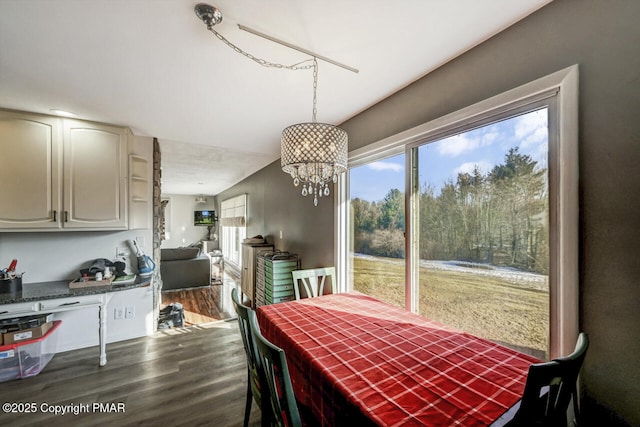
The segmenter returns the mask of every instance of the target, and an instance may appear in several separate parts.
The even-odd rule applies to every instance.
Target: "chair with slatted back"
[[[329,279],[330,294],[336,294],[335,267],[325,267],[323,268],[308,269],[292,271],[294,286],[294,291],[296,300],[300,300],[303,295],[306,297],[316,297],[325,293],[325,287],[327,284],[327,279]]]
[[[519,408],[514,417],[507,425],[511,427],[522,426],[541,426],[564,427],[568,426],[568,414],[569,405],[573,400],[573,407],[575,418],[572,425],[577,425],[579,414],[577,383],[578,377],[589,345],[588,334],[580,333],[574,351],[568,356],[554,359],[548,362],[533,364],[529,367],[528,375]]]
[[[300,415],[292,386],[289,372],[284,351],[267,340],[261,333],[255,312],[251,312],[249,316],[250,322],[252,326],[251,330],[257,347],[261,368],[269,390],[269,402],[270,400],[274,424],[278,426],[294,427],[298,427],[302,425]]]
[[[268,394],[261,368],[257,350],[251,330],[251,325],[249,321],[250,315],[255,315],[253,310],[241,303],[237,289],[233,288],[231,294],[235,310],[238,316],[239,327],[242,337],[247,359],[248,375],[248,381],[244,421],[244,427],[248,426],[251,411],[252,401],[255,400],[256,404],[260,407],[262,415],[261,426],[270,426],[271,414],[270,406],[268,403]]]

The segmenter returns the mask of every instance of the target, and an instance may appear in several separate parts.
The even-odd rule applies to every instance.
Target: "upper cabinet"
[[[7,231],[25,231],[55,229],[92,230],[118,230],[127,229],[127,177],[128,129],[41,115],[0,111],[0,155],[3,164],[0,168],[0,229]]]
[[[0,156],[3,164],[0,168],[0,228],[46,229],[59,227],[59,221],[61,190],[61,160],[62,134],[58,118],[43,116],[0,112]]]
[[[127,129],[64,119],[63,198],[64,211],[62,220],[64,228],[107,229],[127,229],[127,202],[126,198],[127,180]]]

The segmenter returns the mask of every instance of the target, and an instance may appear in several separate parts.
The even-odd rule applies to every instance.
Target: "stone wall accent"
[[[162,280],[160,272],[161,253],[160,249],[162,238],[163,225],[162,220],[164,216],[164,206],[161,202],[161,156],[160,145],[156,137],[153,141],[153,197],[152,201],[153,217],[153,258],[157,266],[154,272],[154,291],[153,296],[154,318],[154,331],[157,327],[159,315],[159,307],[161,300]]]

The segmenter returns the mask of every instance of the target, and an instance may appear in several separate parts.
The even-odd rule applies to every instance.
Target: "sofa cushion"
[[[183,260],[190,259],[198,257],[201,248],[195,247],[185,247],[183,248],[173,248],[161,249],[161,261]]]

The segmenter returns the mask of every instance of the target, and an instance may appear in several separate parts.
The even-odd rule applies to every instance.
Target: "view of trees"
[[[512,148],[505,154],[503,162],[484,175],[477,166],[471,173],[459,173],[455,182],[451,181],[444,183],[438,195],[433,187],[424,184],[420,191],[420,247],[420,258],[434,260],[459,260],[488,263],[519,268],[542,274],[548,274],[549,246],[547,173],[546,168],[541,168],[530,156],[519,153],[518,148]],[[356,198],[351,201],[354,236],[354,252],[386,257],[399,258],[404,257],[404,193],[397,189],[391,189],[381,202],[372,202]]]

